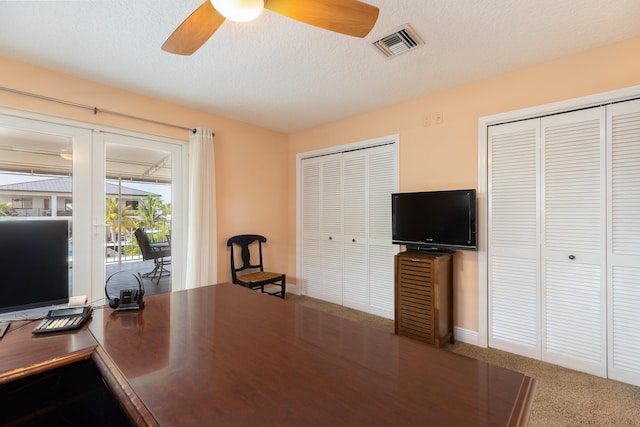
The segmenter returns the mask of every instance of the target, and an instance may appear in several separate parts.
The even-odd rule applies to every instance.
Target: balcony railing
[[[152,243],[168,242],[170,238],[170,221],[148,221],[126,220],[121,221],[115,220],[106,222],[105,263],[117,263],[127,261],[142,260],[142,254],[140,250],[136,239],[134,233],[137,228],[141,228],[148,236]]]
[[[52,215],[51,209],[37,208],[12,208],[7,216],[22,217],[51,217]],[[68,217],[72,216],[72,210],[68,209],[57,209],[56,212],[56,216],[61,217]]]

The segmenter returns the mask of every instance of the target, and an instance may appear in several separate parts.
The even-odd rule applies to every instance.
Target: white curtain
[[[215,177],[213,135],[211,129],[198,128],[195,133],[190,133],[189,146],[189,164],[187,224],[186,264],[185,285],[186,289],[217,283],[217,246]]]

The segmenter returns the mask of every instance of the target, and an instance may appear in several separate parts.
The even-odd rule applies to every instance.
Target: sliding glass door
[[[2,286],[11,294],[25,296],[16,299],[15,309],[24,309],[59,300],[54,291],[63,281],[67,283],[70,295],[91,295],[90,277],[91,267],[89,252],[81,249],[90,247],[90,238],[87,232],[90,228],[90,205],[75,202],[90,190],[87,178],[90,167],[90,144],[91,132],[85,129],[15,116],[0,114],[0,221],[7,224],[20,224],[23,228],[18,241],[1,241],[9,237],[5,232],[0,238],[0,244],[4,247],[0,263],[1,268],[7,277],[18,278]],[[50,246],[58,249],[51,253],[43,253],[40,249],[54,237],[46,232],[46,224],[59,225],[63,223],[67,226],[66,244]],[[69,266],[61,270],[51,266],[52,260],[61,259]],[[66,270],[65,278],[59,276]],[[8,311],[12,311],[12,307],[4,307]]]
[[[135,229],[140,228],[156,243],[165,243],[171,247],[171,254],[183,253],[183,210],[185,193],[182,180],[185,147],[183,142],[127,132],[97,131],[82,123],[56,123],[57,119],[0,108],[0,222],[59,221],[68,223],[69,295],[86,295],[90,302],[102,303],[105,281],[109,273],[118,270],[147,273],[155,267],[154,261],[144,260],[134,235]],[[182,288],[183,260],[175,255],[166,259],[165,274],[160,281],[145,280],[145,287],[160,291]],[[40,265],[29,265],[35,269]]]
[[[116,272],[123,271],[141,275],[147,295],[171,291],[181,287],[182,264],[174,254],[180,253],[182,230],[182,204],[179,199],[183,182],[181,169],[182,147],[173,143],[127,135],[102,132],[94,135],[94,224],[94,264],[104,268],[94,270],[94,283],[103,283]],[[129,274],[114,276],[114,291],[120,286],[135,286],[135,281]],[[153,247],[154,251],[148,251],[148,247]]]

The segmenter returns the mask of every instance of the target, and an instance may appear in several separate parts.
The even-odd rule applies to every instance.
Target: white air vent
[[[392,34],[388,35],[373,43],[380,51],[388,57],[394,57],[411,49],[424,44],[424,42],[408,24],[406,24]]]

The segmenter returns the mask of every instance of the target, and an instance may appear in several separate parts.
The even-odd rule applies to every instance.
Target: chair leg
[[[146,278],[150,278],[152,279],[156,277],[157,272],[159,268],[159,265],[157,261],[158,260],[154,260],[154,266],[153,270],[143,274],[142,277]]]
[[[159,274],[155,283],[157,287],[159,284],[159,282],[162,277],[163,270],[162,259],[158,260],[160,261],[156,260],[156,269],[155,267],[156,272],[153,277],[155,278],[157,272],[158,273],[159,271]]]
[[[154,260],[154,269],[149,272],[142,274],[142,278],[148,278],[152,280],[157,278],[156,285],[158,285],[164,271],[168,276],[171,272],[165,268],[164,263],[164,258],[158,258]]]
[[[157,263],[159,274],[158,278],[155,285],[159,285],[159,282],[162,277],[162,276],[164,272],[166,276],[170,276],[170,271],[165,268],[164,259],[165,258],[160,258],[157,262]]]
[[[286,275],[283,274],[282,276],[281,297],[283,299],[285,299],[286,287]]]

